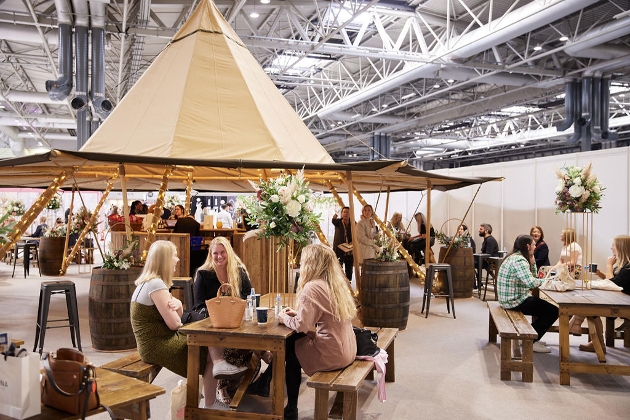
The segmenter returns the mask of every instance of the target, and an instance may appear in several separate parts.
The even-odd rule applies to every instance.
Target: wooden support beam
[[[168,186],[169,180],[175,167],[166,167],[163,173],[153,214],[152,222],[147,232],[147,238],[145,244],[145,248],[142,253],[142,261],[146,260],[146,256],[150,247],[155,240],[155,235],[160,217],[162,208],[163,208],[166,190]]]

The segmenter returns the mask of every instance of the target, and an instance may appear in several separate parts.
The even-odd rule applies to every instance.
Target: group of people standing
[[[344,368],[354,360],[356,353],[356,342],[351,322],[356,315],[355,303],[336,255],[330,247],[321,244],[307,245],[301,252],[301,269],[297,287],[297,308],[284,307],[278,321],[296,332],[286,340],[286,382],[288,402],[284,410],[284,419],[298,419],[298,399],[302,369],[307,374]],[[183,311],[182,302],[172,296],[169,291],[178,259],[176,246],[169,241],[156,241],[150,247],[142,273],[137,280],[131,303],[131,321],[141,360],[162,366],[181,376],[187,376],[187,350],[186,335],[179,333]],[[194,299],[196,307],[205,306],[205,301],[221,294],[229,294],[230,287],[238,297],[245,298],[251,292],[251,284],[246,267],[234,252],[227,238],[217,237],[211,242],[208,258],[195,274]],[[228,410],[231,396],[230,391],[231,381],[237,380],[245,373],[253,351],[246,350],[210,347],[201,350],[200,369],[203,373],[203,389],[205,407],[218,410]],[[259,395],[268,396],[272,370],[270,365],[247,390]],[[275,363],[269,352],[263,352],[262,357],[267,363]]]

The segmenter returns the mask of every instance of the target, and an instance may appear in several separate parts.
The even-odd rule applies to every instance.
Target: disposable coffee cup
[[[598,264],[596,263],[591,263],[590,266],[590,272],[595,273],[597,270]]]
[[[255,306],[258,307],[260,306],[260,302],[261,296],[260,294],[256,294],[254,295],[256,300],[255,302]]]
[[[267,323],[268,319],[268,312],[269,308],[267,307],[259,307],[256,309],[257,313],[257,319],[259,324],[262,324]]]

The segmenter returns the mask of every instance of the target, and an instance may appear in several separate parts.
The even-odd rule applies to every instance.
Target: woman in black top
[[[537,268],[550,265],[549,257],[549,250],[548,246],[544,241],[544,232],[540,226],[533,226],[530,231],[530,236],[534,237],[535,245],[534,256]]]

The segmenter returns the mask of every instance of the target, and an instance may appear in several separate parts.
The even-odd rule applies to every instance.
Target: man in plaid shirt
[[[497,291],[499,303],[503,308],[519,311],[526,315],[532,315],[536,318],[532,323],[532,327],[537,331],[538,337],[534,344],[534,352],[549,353],[550,349],[540,340],[558,318],[558,309],[550,303],[531,295],[531,290],[541,285],[543,280],[536,277],[537,270],[533,254],[535,247],[535,242],[530,235],[519,235],[515,241],[513,249],[501,264],[498,274]]]

